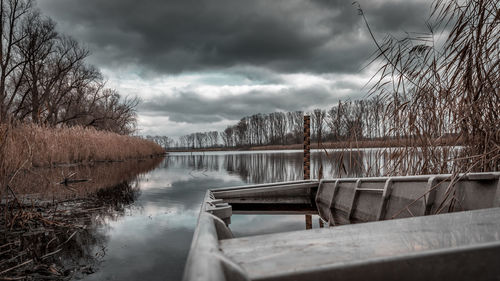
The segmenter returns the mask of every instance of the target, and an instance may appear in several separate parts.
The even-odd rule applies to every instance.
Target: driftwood
[[[75,183],[86,182],[90,180],[88,179],[71,179],[65,178],[63,181],[59,182],[59,184],[67,186],[70,184]]]
[[[59,183],[59,184],[67,186],[70,184],[75,183],[86,182],[90,180],[91,179],[71,179],[75,174],[76,176],[76,172],[74,172],[70,174],[66,176],[65,177],[63,173],[63,175],[64,179],[60,182]]]

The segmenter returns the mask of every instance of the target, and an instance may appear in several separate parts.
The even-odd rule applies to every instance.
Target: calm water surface
[[[100,238],[98,243],[92,245],[91,254],[96,260],[90,274],[78,277],[84,280],[181,280],[201,202],[207,188],[234,186],[252,183],[262,183],[303,179],[302,164],[303,155],[301,151],[267,151],[260,152],[171,153],[156,169],[140,176],[133,183],[139,190],[137,199],[118,216],[108,217],[95,231],[95,236]],[[303,215],[233,215],[230,227],[236,236],[255,235],[274,232],[305,229],[305,220]],[[324,178],[332,178],[338,176],[356,176],[362,172],[362,165],[366,165],[369,153],[365,150],[354,157],[337,157],[333,157],[333,151],[328,158],[322,153],[312,153],[312,176],[317,177],[319,167],[322,166]],[[318,227],[317,216],[313,221],[313,227]]]

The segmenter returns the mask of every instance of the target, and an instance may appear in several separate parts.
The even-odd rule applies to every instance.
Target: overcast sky
[[[128,0],[38,0],[38,5],[43,13],[53,18],[58,24],[58,30],[77,39],[92,51],[88,62],[99,67],[108,81],[108,86],[117,89],[122,95],[138,96],[143,100],[138,109],[140,134],[178,136],[197,131],[221,130],[245,116],[261,112],[308,110],[319,107],[328,108],[340,99],[356,99],[366,95],[365,84],[373,74],[374,67],[364,68],[375,47],[356,8],[347,0]],[[386,34],[423,30],[431,2],[422,0],[365,0],[359,1],[376,36],[381,41]]]

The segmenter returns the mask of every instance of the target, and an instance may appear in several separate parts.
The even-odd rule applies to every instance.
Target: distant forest
[[[379,139],[395,135],[389,130],[398,120],[391,119],[395,116],[387,113],[389,109],[396,109],[406,102],[404,100],[388,103],[378,96],[370,98],[351,101],[340,101],[328,110],[317,109],[305,113],[301,111],[289,112],[276,112],[268,114],[257,114],[243,118],[237,123],[228,127],[223,131],[198,132],[182,136],[177,141],[171,138],[163,136],[147,136],[147,138],[156,142],[166,148],[193,149],[222,147],[227,148],[239,148],[269,145],[281,145],[298,144],[303,142],[303,115],[311,115],[311,137],[313,142],[331,142],[353,140],[370,140]],[[452,134],[451,127],[446,129]]]

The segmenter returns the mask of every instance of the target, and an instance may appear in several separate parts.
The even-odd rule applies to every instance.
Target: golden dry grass
[[[6,168],[23,166],[23,168],[35,167],[50,167],[58,164],[79,163],[86,163],[98,161],[119,161],[134,158],[146,157],[163,154],[164,150],[160,146],[153,142],[137,137],[122,135],[105,131],[99,131],[93,128],[73,127],[64,127],[58,128],[44,127],[32,124],[20,124],[9,128],[4,141],[4,153],[2,161],[5,164]],[[4,124],[4,133],[6,129]]]
[[[113,161],[151,157],[164,154],[165,150],[155,143],[138,137],[129,136],[103,131],[99,131],[93,128],[73,127],[66,127],[54,128],[22,123],[0,123],[0,193],[3,197],[9,193],[44,193],[39,189],[34,188],[29,182],[37,182],[32,179],[19,185],[20,178],[26,177],[27,172],[33,173],[34,169],[42,167],[53,167],[62,164],[91,164],[96,162]],[[40,180],[48,178],[39,175]]]

